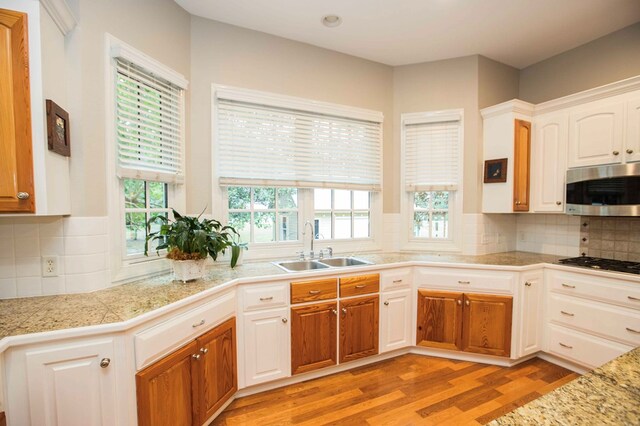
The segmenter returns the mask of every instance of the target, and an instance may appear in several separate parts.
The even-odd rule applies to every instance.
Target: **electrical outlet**
[[[42,262],[42,277],[54,277],[58,276],[58,256],[44,256],[41,258]]]

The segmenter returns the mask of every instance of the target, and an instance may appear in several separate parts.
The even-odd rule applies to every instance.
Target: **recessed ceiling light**
[[[340,16],[331,14],[323,16],[321,20],[322,24],[328,27],[335,27],[339,26],[342,22],[342,18]]]

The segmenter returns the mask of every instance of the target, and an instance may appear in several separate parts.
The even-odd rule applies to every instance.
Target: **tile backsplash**
[[[582,217],[580,229],[580,253],[589,256],[620,260],[624,260],[640,262],[640,217]]]
[[[580,230],[581,218],[578,216],[572,216],[560,214],[517,214],[517,227],[516,244],[517,250],[531,252],[557,255],[560,256],[575,257],[580,254]]]

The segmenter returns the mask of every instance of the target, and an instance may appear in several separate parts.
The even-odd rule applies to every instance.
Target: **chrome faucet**
[[[310,221],[306,221],[303,228],[303,232],[302,235],[305,236],[306,234],[306,229],[308,224],[311,229],[310,252],[309,255],[310,255],[310,259],[314,259],[314,246],[313,248],[314,242],[314,230],[313,225]]]

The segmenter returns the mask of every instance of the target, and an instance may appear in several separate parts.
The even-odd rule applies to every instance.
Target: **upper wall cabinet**
[[[564,212],[564,201],[568,130],[568,115],[564,112],[556,112],[537,117],[534,121],[534,130],[532,148],[532,178],[531,182],[533,210],[537,212]]]
[[[625,162],[633,162],[640,161],[640,97],[629,100],[627,104],[627,127],[625,143]]]
[[[624,103],[604,103],[598,102],[594,104],[590,103],[583,108],[578,108],[570,114],[569,147],[569,160],[568,164],[570,168],[596,165],[621,163],[623,158],[623,141]]]

